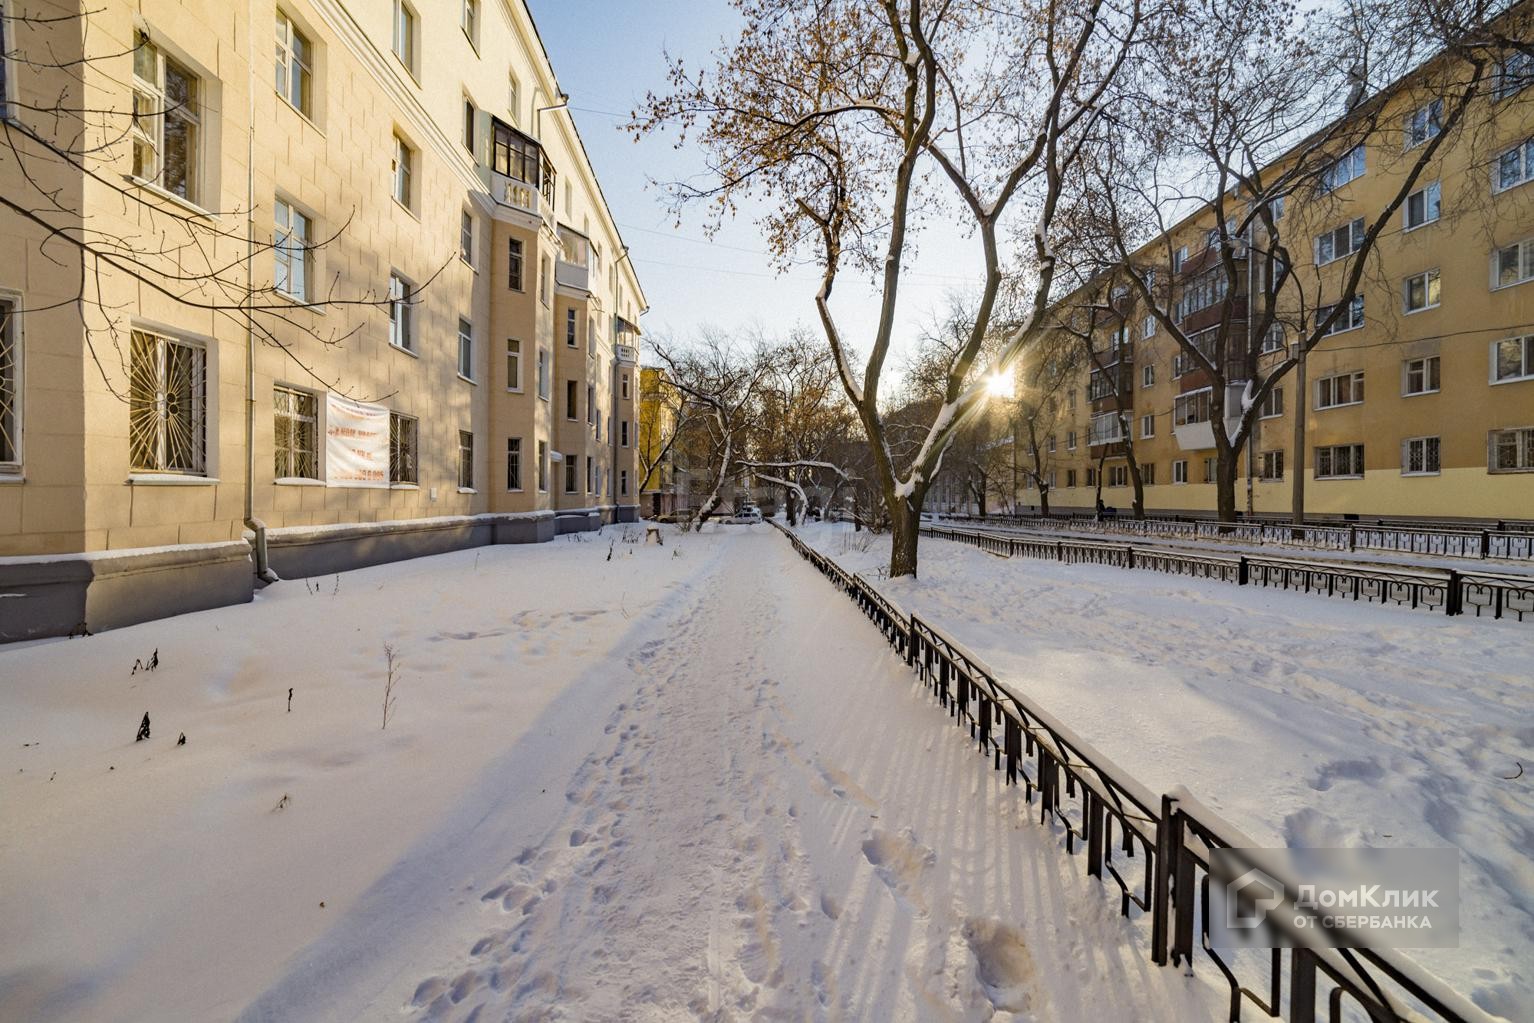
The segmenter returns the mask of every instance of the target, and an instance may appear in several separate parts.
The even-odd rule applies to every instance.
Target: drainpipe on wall
[[[255,458],[254,446],[255,388],[255,336],[253,323],[255,242],[254,207],[254,142],[256,107],[255,98],[255,64],[253,28],[255,24],[254,2],[248,5],[247,14],[249,21],[247,63],[248,122],[247,127],[247,244],[246,345],[245,358],[246,382],[244,436],[244,526],[254,534],[255,575],[262,584],[278,581],[278,577],[269,566],[266,523],[254,516],[253,497]]]

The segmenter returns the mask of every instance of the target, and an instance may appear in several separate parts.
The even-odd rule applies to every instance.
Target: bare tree
[[[1050,233],[1067,175],[1103,110],[1102,100],[1134,45],[1143,13],[1141,0],[843,0],[734,0],[746,23],[737,41],[718,55],[717,67],[700,74],[674,61],[668,95],[650,95],[631,126],[639,134],[679,123],[683,132],[697,128],[715,182],[705,187],[676,186],[677,203],[705,201],[721,216],[750,195],[768,202],[763,222],[771,250],[783,261],[810,251],[822,274],[814,305],[843,386],[867,436],[873,478],[892,525],[891,576],[916,573],[919,518],[924,499],[955,433],[983,406],[986,390],[971,372],[989,331],[1004,272],[997,230],[1011,210],[1028,206],[1032,294],[1029,309],[1002,344],[999,366],[1010,366],[1019,349],[1042,330],[1056,268]],[[950,363],[942,396],[913,455],[897,460],[891,450],[881,392],[899,305],[902,271],[921,213],[933,210],[972,231],[985,265],[971,334]],[[875,275],[881,295],[880,313],[860,372],[830,303],[835,285],[847,266]]]

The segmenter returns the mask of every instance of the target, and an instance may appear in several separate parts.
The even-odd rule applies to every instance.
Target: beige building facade
[[[1289,371],[1261,411],[1252,440],[1240,460],[1236,507],[1260,515],[1288,516],[1295,476],[1303,473],[1307,515],[1439,519],[1534,519],[1534,104],[1522,64],[1514,74],[1498,73],[1468,111],[1465,127],[1447,139],[1369,255],[1358,297],[1305,359],[1303,384]],[[1126,444],[1142,467],[1147,512],[1213,514],[1215,505],[1213,424],[1205,400],[1211,382],[1136,297],[1114,295],[1115,316],[1093,337],[1101,370],[1080,359],[1063,385],[1044,402],[1043,474],[1051,510],[1093,510],[1098,496],[1122,515],[1133,500]],[[1425,132],[1437,132],[1432,100],[1408,79],[1387,97],[1376,128],[1356,146],[1337,154],[1336,186],[1323,198],[1300,192],[1286,196],[1278,226],[1314,306],[1280,310],[1282,325],[1260,344],[1259,372],[1264,375],[1293,352],[1299,325],[1328,310],[1361,229],[1395,197]],[[1133,258],[1170,281],[1180,327],[1189,336],[1220,321],[1223,291],[1208,295],[1209,274],[1218,272],[1218,224],[1212,214],[1193,217],[1143,247]],[[1045,378],[1040,360],[1058,357],[1059,346],[1044,345],[1023,361],[1018,384],[1025,392]],[[1020,471],[1014,499],[1024,508],[1040,506],[1039,481]],[[1247,319],[1247,295],[1232,293],[1232,315],[1239,325]],[[1078,292],[1057,305],[1062,315],[1087,301]],[[1226,407],[1238,408],[1243,380],[1236,379]],[[1034,460],[1019,442],[1017,463],[1031,469]],[[1120,407],[1128,414],[1129,437],[1115,423]],[[1304,419],[1304,442],[1296,444],[1296,416]]]
[[[0,159],[0,188],[15,206],[0,210],[0,325],[0,555],[13,564],[34,556],[270,541],[274,565],[301,536],[402,535],[421,520],[452,522],[503,515],[500,537],[539,538],[637,514],[638,322],[646,300],[523,0],[113,0],[100,4],[0,1],[7,18],[2,100],[13,151]],[[63,243],[53,227],[92,244]]]

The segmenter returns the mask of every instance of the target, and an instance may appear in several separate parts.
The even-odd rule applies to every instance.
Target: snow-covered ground
[[[1151,966],[1143,926],[1119,919],[1116,906],[947,720],[870,625],[767,525],[668,535],[665,547],[624,542],[622,530],[540,546],[488,548],[267,588],[256,602],[73,640],[0,648],[0,1020],[631,1019],[1216,1019],[1222,1003],[1209,978]],[[394,716],[382,730],[386,643],[401,662]],[[153,736],[132,741],[145,710]],[[156,671],[130,673],[158,650]]]
[[[1000,558],[954,542],[928,538],[921,541],[920,579],[879,581],[888,560],[888,539],[852,533],[850,525],[812,524],[801,535],[877,584],[893,601],[944,628],[1108,757],[1157,792],[1182,783],[1259,842],[1294,846],[1458,847],[1461,851],[1462,943],[1460,949],[1421,951],[1414,956],[1491,1011],[1513,1020],[1534,1020],[1534,634],[1525,624],[1460,618],[1106,567]]]

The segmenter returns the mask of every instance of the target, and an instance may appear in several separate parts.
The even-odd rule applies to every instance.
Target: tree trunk
[[[1047,519],[1049,515],[1048,486],[1041,483],[1040,488],[1040,516]]]
[[[1294,418],[1293,449],[1288,470],[1292,475],[1292,523],[1297,526],[1305,523],[1305,451],[1308,401],[1306,370],[1306,350],[1301,346],[1294,369],[1294,383],[1295,399],[1292,404]]]
[[[1227,446],[1216,460],[1217,518],[1222,523],[1235,523],[1237,516],[1235,488],[1236,464],[1237,458],[1235,450]]]
[[[890,503],[892,539],[889,578],[917,575],[920,510],[920,497],[914,496],[906,500],[897,499]]]

